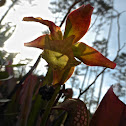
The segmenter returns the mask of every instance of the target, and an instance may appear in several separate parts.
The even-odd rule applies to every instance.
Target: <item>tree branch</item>
[[[79,99],[80,97],[80,96],[86,92],[96,81],[97,79],[107,68],[104,68],[96,77],[92,83],[83,91],[82,90],[82,93],[80,89],[80,93],[78,97]]]
[[[62,26],[66,18],[70,12],[73,7],[77,4],[83,0],[75,0],[75,1],[70,7],[68,10],[68,11],[61,22],[59,26],[60,28]]]
[[[93,27],[97,20],[99,16],[99,12],[97,15],[97,16],[92,24],[89,28],[88,31]]]
[[[9,7],[8,9],[2,17],[0,21],[0,25],[1,23],[6,16],[10,10],[18,0],[16,0],[14,1],[13,2]]]

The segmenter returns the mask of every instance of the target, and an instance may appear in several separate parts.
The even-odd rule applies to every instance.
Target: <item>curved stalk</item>
[[[60,88],[60,86],[59,84],[56,88],[54,93],[51,99],[46,107],[44,114],[42,117],[41,126],[46,126],[46,123],[49,115],[52,107],[55,101],[56,97],[59,92]]]

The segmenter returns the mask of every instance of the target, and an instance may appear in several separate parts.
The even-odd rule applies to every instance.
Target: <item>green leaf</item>
[[[42,107],[43,104],[45,104],[44,100],[43,102],[40,95],[37,95],[35,100],[33,102],[32,109],[30,110],[29,117],[27,122],[27,126],[35,126],[36,124],[36,119],[37,121],[39,116],[40,118],[40,111]]]
[[[15,64],[11,65],[5,65],[8,67],[20,67],[25,65],[27,64]]]
[[[32,99],[32,109],[30,111],[29,118],[28,119],[27,126],[35,126],[36,124],[36,120],[38,120],[40,116],[40,111],[45,108],[46,104],[47,106],[47,101],[43,101],[45,100],[41,99],[41,95],[37,94],[38,95],[34,95]],[[48,71],[49,72],[47,72],[45,77],[44,78],[44,79],[41,84],[36,90],[39,90],[40,86],[43,86],[47,84],[47,85],[51,85],[52,81],[52,70],[49,66]]]
[[[69,59],[66,55],[64,55],[61,53],[50,50],[46,50],[48,49],[44,50],[44,53],[43,51],[42,56],[48,63],[53,69],[60,69],[61,70],[66,66]]]
[[[4,121],[4,125],[6,126],[10,126],[8,125],[13,126],[15,125],[15,120],[16,120],[19,113],[19,102],[18,104],[19,92],[21,91],[17,90],[17,91],[13,96],[11,99],[11,100],[8,104],[6,110],[4,114],[5,114],[4,118],[6,118],[2,121]]]
[[[50,29],[52,39],[53,39],[57,40],[55,39],[60,40],[62,39],[62,33],[60,29],[60,27],[56,26],[53,22],[48,20],[44,20],[40,17],[35,17],[37,18],[31,17],[25,17],[24,16],[23,21],[32,21],[41,23],[49,27],[49,31]]]
[[[5,71],[0,71],[0,81],[3,81],[11,79],[13,76],[9,76],[9,74]]]
[[[56,97],[60,90],[60,85],[58,85],[55,90],[54,94],[53,94],[51,99],[48,103],[45,109],[45,111],[42,117],[41,124],[41,126],[45,126],[46,124],[46,122],[50,113],[50,112],[55,101]]]
[[[1,71],[0,74],[0,79],[4,79],[9,77],[8,73],[4,71]]]

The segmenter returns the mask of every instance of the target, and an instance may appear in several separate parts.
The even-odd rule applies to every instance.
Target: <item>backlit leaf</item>
[[[73,46],[73,50],[74,56],[78,58],[80,60],[87,65],[92,66],[101,66],[110,68],[114,69],[116,65],[116,64],[105,57],[99,52],[93,48],[89,46],[84,43],[80,42],[79,42],[74,45]]]
[[[61,28],[57,26],[51,21],[41,19],[43,18],[38,17],[34,18],[35,17],[25,17],[24,16],[23,21],[33,21],[41,23],[49,27],[50,31],[51,31],[51,35],[52,39],[54,39],[61,40],[62,38],[62,33],[60,29]]]
[[[32,47],[41,48],[39,49],[44,49],[45,43],[45,36],[47,35],[42,35],[44,36],[41,36],[34,40],[30,42],[26,43],[24,43],[24,46]]]
[[[53,85],[58,84],[63,84],[70,78],[74,71],[74,68],[76,67],[71,67],[71,68],[64,70],[66,69],[60,70],[53,70]]]
[[[49,66],[50,66],[54,69],[57,69],[61,70],[66,66],[69,59],[68,56],[64,55],[61,53],[50,50],[46,50],[48,49],[44,50],[43,54],[42,52],[42,57],[48,62]]]
[[[75,35],[75,39],[74,39],[73,43],[77,42],[79,40],[84,36],[88,29],[90,24],[91,16],[93,9],[93,8],[89,3],[88,5],[84,6],[86,5],[83,5],[79,8],[71,12],[68,16],[66,20],[66,25],[65,29],[64,38],[68,37],[72,35]]]
[[[47,49],[59,52],[64,54],[71,53],[69,52],[68,52],[71,47],[72,47],[72,43],[75,36],[71,36],[63,40],[52,40],[51,41],[50,36],[46,35],[45,40],[45,48],[43,49]]]

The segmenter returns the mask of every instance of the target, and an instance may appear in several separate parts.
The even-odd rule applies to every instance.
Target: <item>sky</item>
[[[30,58],[35,60],[30,64],[34,64],[39,55],[42,51],[42,50],[29,47],[24,47],[24,43],[27,42],[29,42],[35,39],[41,35],[42,35],[42,31],[49,29],[45,26],[41,24],[33,22],[26,22],[22,21],[23,17],[28,16],[41,17],[48,20],[55,21],[54,16],[49,9],[49,0],[36,0],[34,1],[33,2],[33,6],[31,6],[28,2],[22,3],[18,4],[20,5],[15,5],[8,14],[4,21],[5,22],[12,22],[13,25],[16,25],[16,28],[12,36],[6,41],[4,49],[5,49],[9,52],[14,52],[19,53],[14,61],[15,64],[19,62],[20,59]],[[125,38],[126,32],[126,13],[123,13],[120,18],[121,35],[120,40],[121,38],[121,47],[126,41],[126,36]],[[117,30],[113,31],[112,32],[112,36],[110,40],[111,53],[110,53],[109,57],[113,57],[116,56],[117,49],[115,45],[118,44],[114,42],[117,42]],[[126,2],[125,0],[115,0],[115,8],[120,12],[126,10],[125,8]],[[88,32],[82,40],[89,45],[91,45],[92,38],[93,40],[93,34],[91,38],[89,33]],[[1,8],[0,9],[0,13],[1,11],[3,15],[8,6],[12,3],[7,0],[7,2],[5,6]],[[43,71],[46,71],[46,68],[43,66],[47,64],[46,63],[43,59],[41,63],[39,66]],[[116,19],[113,23],[113,26],[116,30],[117,28]],[[104,90],[103,89],[103,93],[104,91],[103,96],[109,87],[106,86]],[[109,79],[105,79],[106,83],[109,83],[111,78]],[[70,85],[67,86],[70,87]],[[1,18],[1,13],[0,16]],[[91,24],[93,21],[92,19],[92,21]],[[105,34],[104,32],[103,35]]]
[[[41,24],[33,22],[26,22],[22,21],[23,17],[27,16],[42,17],[43,19],[54,20],[53,17],[52,13],[50,12],[48,8],[49,4],[49,0],[44,1],[44,2],[40,0],[34,0],[32,6],[27,2],[23,3],[18,4],[20,5],[15,5],[9,12],[5,19],[3,20],[4,24],[6,22],[12,22],[12,25],[16,25],[16,28],[13,34],[12,35],[5,43],[4,49],[9,52],[12,53],[18,53],[14,61],[14,64],[17,64],[20,60],[21,59],[29,58],[34,59],[29,65],[32,66],[35,62],[42,50],[34,48],[25,47],[24,44],[25,42],[29,42],[35,39],[41,35],[42,35],[42,31],[49,29],[45,26]],[[41,59],[42,60],[40,64],[39,65],[43,71],[46,71],[46,68],[44,67],[46,64],[45,60]],[[3,12],[6,10],[11,3],[9,2],[7,2],[5,6],[2,8],[0,8],[0,11]]]
[[[4,22],[12,22],[12,24],[16,25],[16,28],[12,36],[6,41],[5,46],[4,48],[9,52],[19,52],[19,56],[18,54],[17,59],[20,58],[29,58],[36,59],[41,52],[41,50],[33,48],[24,47],[24,43],[27,42],[29,42],[33,40],[41,35],[42,35],[42,31],[43,31],[48,28],[47,27],[41,24],[32,22],[26,22],[22,21],[23,17],[28,16],[41,17],[44,19],[54,20],[53,19],[52,13],[48,10],[49,0],[44,1],[44,4],[43,2],[39,0],[35,0],[35,5],[31,6],[27,1],[25,4],[21,3],[19,5],[15,5],[11,10],[5,19]],[[6,6],[10,4],[8,3],[6,3]],[[34,2],[33,3],[34,5]]]

